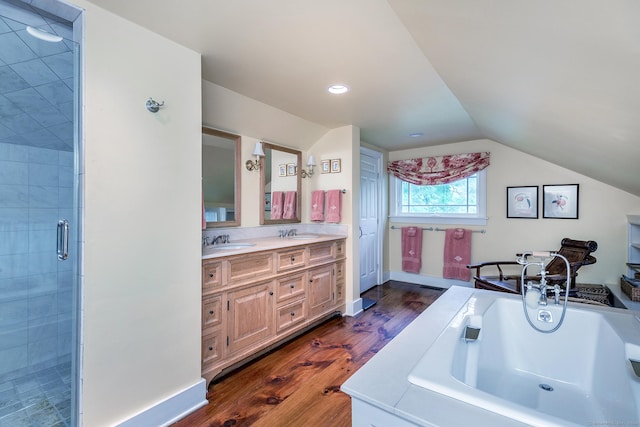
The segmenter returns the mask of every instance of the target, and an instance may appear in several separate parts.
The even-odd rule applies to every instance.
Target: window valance
[[[490,163],[490,152],[478,152],[476,153],[469,153],[439,156],[393,161],[388,163],[387,171],[403,181],[418,185],[430,185],[445,184],[465,178],[473,174],[486,168]]]

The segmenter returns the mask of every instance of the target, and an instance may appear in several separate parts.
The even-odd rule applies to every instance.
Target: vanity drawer
[[[207,371],[208,367],[216,363],[222,359],[224,346],[223,345],[222,330],[218,329],[204,336],[202,340],[202,363],[203,371]]]
[[[277,333],[294,326],[303,323],[306,319],[305,313],[306,311],[306,301],[303,299],[284,306],[277,309],[276,330]]]
[[[279,252],[276,254],[277,260],[277,270],[278,272],[304,267],[305,265],[305,248],[296,248],[296,249],[285,251]]]
[[[336,242],[336,258],[340,258],[344,257],[346,253],[346,249],[345,247],[346,243],[345,240],[341,240]]]
[[[222,286],[222,262],[220,261],[204,260],[202,267],[202,283],[203,293],[205,294],[214,290]]]
[[[274,271],[273,264],[273,254],[269,252],[249,255],[244,255],[228,259],[228,283],[232,283],[252,279],[257,279],[271,275]]]
[[[309,265],[317,264],[329,261],[335,259],[335,249],[336,245],[335,242],[324,242],[315,244],[309,246]]]
[[[222,295],[213,295],[215,296],[205,297],[202,302],[202,325],[203,329],[218,326],[222,324]]]
[[[345,261],[338,261],[340,262],[336,262],[336,268],[335,266],[336,272],[335,271],[336,281],[340,281],[340,280],[344,281],[346,275],[345,268]]]
[[[305,272],[301,273],[290,275],[277,279],[276,284],[276,298],[277,303],[290,299],[298,297],[304,297],[306,288],[305,287]]]

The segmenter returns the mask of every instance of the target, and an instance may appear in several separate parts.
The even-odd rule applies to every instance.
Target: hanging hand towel
[[[311,221],[320,221],[318,222],[324,221],[324,202],[325,196],[323,190],[312,191],[311,200],[311,215],[310,217]]]
[[[421,268],[422,252],[422,228],[416,227],[401,227],[402,237],[401,243],[402,249],[402,269],[404,272],[415,273],[419,273]]]
[[[341,198],[342,194],[341,190],[327,190],[326,202],[327,206],[326,213],[326,223],[340,223],[341,219]]]
[[[276,191],[271,193],[271,214],[270,219],[282,219],[284,201],[283,192]]]
[[[458,228],[454,229],[447,229],[445,234],[444,257],[443,278],[469,281],[471,277],[471,271],[465,266],[470,263],[471,249],[471,237],[472,231],[467,229]]]
[[[296,218],[296,214],[297,204],[296,200],[297,198],[297,193],[294,191],[286,191],[284,198],[283,219],[292,219]]]

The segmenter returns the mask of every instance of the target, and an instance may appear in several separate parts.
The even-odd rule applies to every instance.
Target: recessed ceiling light
[[[49,33],[39,29],[30,26],[26,26],[26,31],[32,36],[41,40],[49,42],[59,42],[63,40],[63,38],[57,35]]]
[[[413,138],[417,138],[425,135],[423,134],[425,133],[420,132],[417,132],[409,134],[409,137]]]
[[[328,87],[328,92],[332,93],[333,94],[343,94],[349,91],[349,87],[345,85],[339,84],[335,84]]]

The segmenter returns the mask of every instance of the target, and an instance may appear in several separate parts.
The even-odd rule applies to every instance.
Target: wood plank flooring
[[[340,391],[340,385],[442,294],[443,290],[399,282],[388,282],[366,292],[363,296],[377,301],[375,306],[355,317],[333,318],[314,329],[210,385],[207,397],[209,404],[176,423],[175,427],[198,426],[216,427],[241,426],[285,426],[344,427],[351,426],[351,402],[349,396]]]

